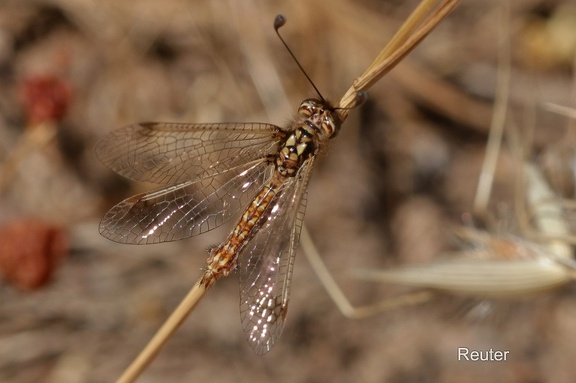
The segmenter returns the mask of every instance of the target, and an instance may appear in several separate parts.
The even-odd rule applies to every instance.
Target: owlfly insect
[[[205,124],[183,123],[138,123],[113,131],[96,145],[96,156],[108,167],[126,178],[163,185],[160,189],[128,198],[113,207],[100,222],[100,233],[108,239],[124,244],[150,244],[177,240],[202,234],[221,225],[233,217],[242,214],[224,243],[211,249],[203,274],[186,298],[119,380],[125,382],[135,379],[210,287],[220,278],[235,270],[239,270],[242,327],[251,346],[259,355],[268,352],[281,335],[288,308],[291,276],[306,205],[306,189],[318,155],[337,134],[350,109],[361,103],[367,89],[411,51],[456,5],[458,1],[448,0],[439,2],[427,0],[420,5],[381,54],[345,95],[337,106],[323,98],[277,31],[286,22],[282,16],[277,16],[273,25],[279,38],[316,91],[318,97],[304,100],[299,106],[296,121],[284,128],[265,123],[223,123]]]

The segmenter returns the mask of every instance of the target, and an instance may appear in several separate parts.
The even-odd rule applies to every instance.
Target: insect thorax
[[[306,99],[301,104],[298,110],[298,114],[302,119],[294,125],[296,125],[295,130],[281,143],[278,156],[276,160],[276,168],[284,177],[291,177],[295,176],[302,165],[310,156],[315,155],[322,145],[337,134],[341,124],[341,122],[333,107],[324,100],[312,99]]]

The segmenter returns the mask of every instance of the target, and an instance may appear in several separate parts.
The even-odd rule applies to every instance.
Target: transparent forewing
[[[282,129],[274,125],[258,123],[229,123],[207,124],[173,123],[138,123],[113,131],[97,143],[95,150],[97,156],[103,164],[125,177],[139,181],[145,181],[161,184],[178,184],[219,173],[264,156],[274,151],[277,141],[283,134]]]
[[[270,175],[273,169],[264,158],[237,167],[217,176],[190,181],[149,193],[143,193],[129,198],[116,205],[105,215],[100,224],[100,233],[105,237],[116,242],[131,244],[150,244],[177,240],[204,233],[219,226],[247,206],[258,190]]]
[[[240,298],[241,324],[249,342],[256,353],[263,354],[269,351],[281,335],[288,306],[288,299],[294,259],[301,229],[306,200],[306,186],[313,161],[311,158],[300,170],[299,176],[288,180],[281,190],[279,195],[266,210],[266,220],[240,255],[239,261],[240,281]]]

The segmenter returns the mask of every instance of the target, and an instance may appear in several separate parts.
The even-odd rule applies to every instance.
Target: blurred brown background
[[[0,159],[2,166],[0,213],[0,256],[5,264],[0,287],[0,382],[112,382],[131,361],[199,276],[207,255],[205,248],[224,239],[229,226],[190,240],[154,246],[121,246],[100,238],[97,223],[106,210],[126,196],[152,187],[123,180],[99,164],[92,151],[95,141],[110,130],[133,122],[155,120],[200,122],[257,121],[286,125],[301,100],[315,94],[275,36],[271,23],[278,12],[289,19],[282,33],[324,96],[337,101],[385,44],[418,2],[362,0],[304,1],[147,1],[5,0],[0,4]],[[351,269],[424,262],[453,247],[448,224],[459,224],[471,209],[492,112],[499,62],[499,31],[505,30],[513,67],[510,94],[511,123],[535,129],[531,153],[536,161],[544,150],[558,146],[570,121],[543,108],[543,102],[573,105],[576,9],[572,1],[520,0],[511,3],[509,17],[503,17],[502,1],[466,0],[393,72],[374,87],[366,104],[352,115],[316,169],[310,185],[306,222],[326,262],[353,301],[366,304],[396,293],[390,287],[358,281],[348,275]],[[220,280],[139,381],[143,382],[572,382],[576,372],[576,304],[569,288],[533,300],[497,303],[483,319],[471,322],[466,314],[475,302],[445,299],[417,307],[399,309],[359,321],[345,319],[329,299],[303,255],[299,254],[293,279],[291,305],[284,334],[270,354],[260,357],[252,352],[240,329],[236,276]],[[511,217],[515,155],[504,147],[499,165],[491,208],[502,229],[514,229]],[[511,351],[506,362],[457,362],[457,347]]]

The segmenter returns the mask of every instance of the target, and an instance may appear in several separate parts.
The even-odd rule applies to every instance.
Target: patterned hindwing
[[[131,244],[150,244],[177,240],[197,235],[218,227],[246,207],[273,170],[265,158],[236,167],[215,177],[210,177],[180,184],[153,192],[140,194],[126,199],[115,206],[105,215],[100,224],[100,233],[105,237],[116,242]]]
[[[304,163],[296,177],[288,178],[275,198],[265,212],[265,220],[255,235],[239,256],[240,283],[240,307],[242,328],[249,342],[256,353],[263,354],[270,350],[282,333],[287,310],[293,264],[305,210],[306,198],[306,187],[313,162],[313,157]]]
[[[102,163],[119,174],[130,179],[168,185],[175,185],[214,175],[239,166],[245,163],[264,157],[275,150],[278,142],[286,133],[276,125],[257,123],[230,123],[208,124],[173,123],[139,123],[114,130],[98,142],[95,148],[95,153]]]

